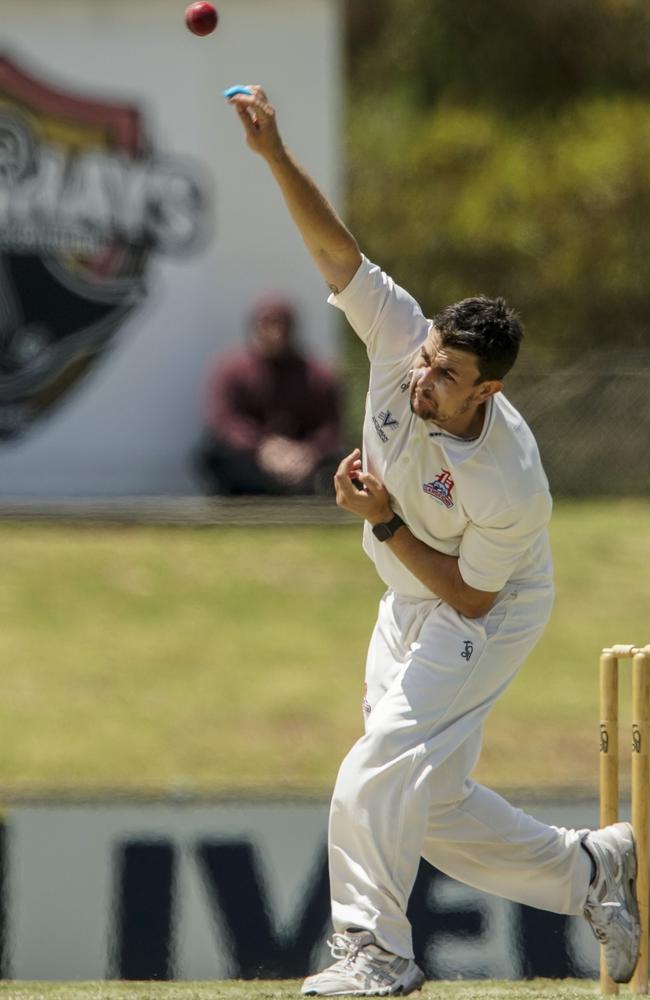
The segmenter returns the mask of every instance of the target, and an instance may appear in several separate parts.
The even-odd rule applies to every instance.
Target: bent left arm
[[[383,542],[417,579],[436,595],[465,617],[476,618],[484,616],[492,607],[499,593],[478,590],[465,583],[459,569],[459,559],[436,550],[419,539],[404,524],[388,541]],[[361,472],[360,450],[356,449],[341,462],[335,476],[336,501],[338,506],[368,520],[371,525],[389,522],[394,515],[388,491],[372,474]],[[357,481],[363,488],[354,485],[353,480]]]
[[[384,542],[411,573],[435,594],[464,616],[470,618],[477,618],[487,614],[492,607],[498,595],[492,592],[480,591],[466,584],[459,571],[459,558],[438,551],[420,540],[405,525],[397,530],[393,537]]]

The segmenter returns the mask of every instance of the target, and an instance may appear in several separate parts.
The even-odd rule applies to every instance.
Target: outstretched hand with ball
[[[267,159],[283,151],[283,144],[277,128],[275,109],[271,106],[265,93],[259,85],[234,86],[224,93],[228,102],[234,106],[245,129],[247,142],[252,150]]]

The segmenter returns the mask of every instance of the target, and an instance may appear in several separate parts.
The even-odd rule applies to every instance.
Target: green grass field
[[[205,983],[120,983],[111,982],[77,983],[0,983],[0,995],[8,1000],[104,1000],[295,1000],[299,995],[300,983],[296,981],[229,981]],[[596,985],[593,981],[575,980],[533,980],[524,982],[483,981],[451,982],[443,981],[427,984],[422,991],[412,995],[423,1000],[435,1000],[440,997],[450,1000],[529,1000],[548,997],[557,1000],[576,1000],[598,994]]]
[[[361,731],[360,701],[365,650],[382,587],[361,549],[358,527],[213,528],[98,528],[0,522],[3,568],[0,577],[0,658],[3,664],[3,697],[0,701],[0,786],[5,792],[53,790],[87,792],[115,789],[149,792],[197,791],[329,792],[340,758]],[[490,719],[478,776],[491,784],[506,789],[595,789],[597,766],[597,660],[600,647],[613,642],[650,641],[650,504],[647,500],[558,503],[552,530],[559,598],[546,636]]]

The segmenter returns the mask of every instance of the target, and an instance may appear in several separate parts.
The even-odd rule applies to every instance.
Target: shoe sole
[[[405,996],[413,992],[420,991],[426,981],[423,974],[421,980],[405,986],[401,985],[396,989],[387,991],[383,990],[375,991],[341,991],[324,993],[320,993],[316,990],[301,991],[301,995],[306,996],[374,996],[378,997],[397,996]]]
[[[626,851],[622,859],[623,869],[623,881],[625,896],[625,905],[634,918],[636,927],[635,957],[630,973],[624,977],[617,978],[612,976],[615,982],[626,983],[631,980],[639,958],[640,944],[640,918],[636,887],[636,883],[638,867],[636,848],[636,842],[631,824],[625,823],[619,825],[625,828],[625,832],[631,837],[631,848]]]
[[[385,991],[376,991],[372,992],[364,991],[344,991],[333,993],[319,993],[316,991],[309,991],[300,994],[304,996],[353,996],[380,997],[397,996],[404,996],[417,991],[421,991],[423,983],[417,986],[409,987],[404,993],[404,989],[400,987],[396,990],[387,992]]]

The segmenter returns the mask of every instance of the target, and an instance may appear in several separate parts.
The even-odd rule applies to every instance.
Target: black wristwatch
[[[380,523],[372,526],[372,532],[379,541],[384,542],[391,538],[402,525],[406,524],[399,515],[395,514],[390,521],[384,523]]]

